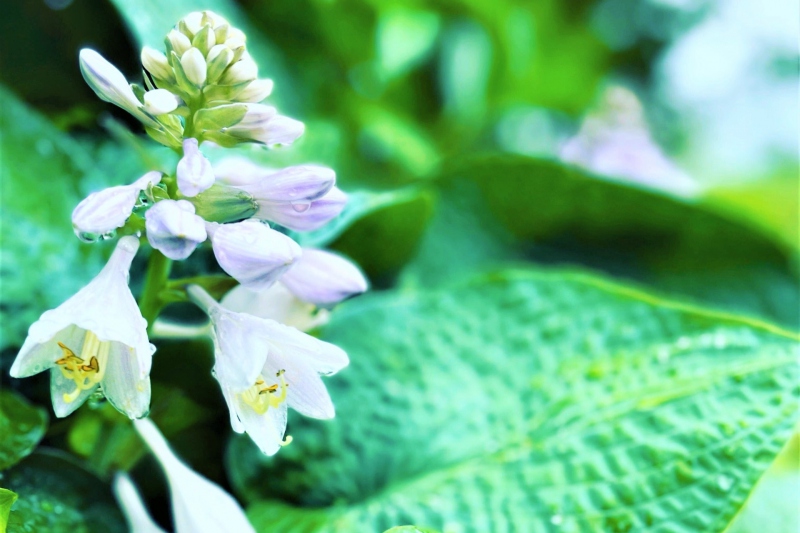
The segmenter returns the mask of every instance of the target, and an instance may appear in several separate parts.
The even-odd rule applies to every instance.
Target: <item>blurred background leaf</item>
[[[42,438],[46,430],[48,421],[47,413],[43,409],[31,404],[21,396],[11,391],[1,390],[0,395],[0,432],[3,436],[0,446],[0,472],[15,464],[22,458],[31,453]]]

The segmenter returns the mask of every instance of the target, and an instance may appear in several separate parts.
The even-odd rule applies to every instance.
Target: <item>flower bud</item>
[[[198,11],[196,12],[192,12],[188,14],[181,19],[178,24],[183,26],[192,35],[196,34],[203,26],[203,13]]]
[[[214,165],[214,171],[217,182],[238,187],[260,181],[270,174],[276,172],[276,170],[253,163],[250,159],[240,156],[231,156],[222,159]]]
[[[275,108],[261,104],[248,104],[248,112],[242,121],[232,127],[224,129],[223,133],[248,141],[264,144],[270,147],[277,145],[289,145],[303,133],[305,128],[302,122],[280,115],[275,115]]]
[[[233,60],[234,53],[226,45],[218,44],[211,48],[207,56],[207,79],[209,83],[215,83]]]
[[[197,139],[191,138],[183,140],[183,145],[184,155],[177,165],[177,182],[179,190],[184,196],[193,197],[211,187],[214,183],[215,179],[212,167],[207,158],[200,152]]]
[[[164,89],[158,89],[149,91],[144,94],[144,108],[149,114],[158,115],[170,113],[178,107],[180,101],[179,98],[170,92]]]
[[[140,111],[141,103],[135,95],[133,90],[121,72],[94,50],[88,49],[81,49],[79,56],[81,72],[86,82],[102,100],[112,103],[130,112],[141,119],[143,115]]]
[[[202,12],[203,14],[203,24],[210,24],[213,29],[219,28],[223,26],[230,26],[227,20],[223,17],[210,10],[206,10]]]
[[[201,87],[205,84],[207,75],[207,67],[205,59],[201,51],[196,48],[192,47],[185,52],[181,57],[181,65],[189,81],[198,87]]]
[[[272,80],[268,79],[255,79],[247,87],[236,95],[235,100],[241,102],[250,102],[257,103],[262,101],[271,94],[274,84]]]
[[[274,283],[302,254],[300,247],[291,238],[270,228],[266,224],[253,220],[246,220],[238,223],[219,225],[208,224],[208,231],[210,235],[215,256],[222,269],[250,290],[264,290]]]
[[[196,48],[205,55],[216,44],[214,32],[209,25],[205,25],[195,34],[192,40],[192,46]]]
[[[356,265],[341,256],[323,250],[304,248],[302,257],[282,276],[281,281],[289,290],[302,300],[321,306],[328,306],[339,302],[351,296],[365,292],[368,287],[367,281]]]
[[[240,48],[244,48],[246,45],[246,35],[242,31],[237,28],[231,27],[227,33],[227,38],[225,41],[226,46],[233,50]]]
[[[212,187],[192,198],[191,202],[195,205],[198,215],[208,221],[224,223],[239,221],[252,217],[256,213],[257,205],[254,199],[246,192],[238,188],[215,183]]]
[[[174,72],[165,55],[159,51],[149,47],[144,47],[141,54],[141,59],[143,67],[157,80],[163,80],[173,84],[175,80]]]
[[[312,201],[316,200],[328,193],[335,183],[335,173],[332,169],[316,165],[298,165],[275,171],[265,170],[260,180],[252,182],[239,186],[253,196],[257,203],[291,203],[295,205],[302,205],[303,210],[307,209]]]
[[[173,51],[180,57],[191,48],[191,41],[185,34],[173,29],[167,34],[166,41],[169,50]]]
[[[112,187],[91,194],[77,205],[72,214],[72,222],[75,233],[83,240],[88,241],[95,240],[97,236],[109,233],[124,225],[134,210],[141,191],[145,190],[148,186],[158,184],[161,179],[161,172],[153,171],[147,173],[132,184]]]
[[[175,260],[182,260],[187,258],[201,242],[205,241],[207,237],[205,223],[202,218],[196,215],[194,206],[186,200],[162,200],[151,207],[145,214],[146,222],[145,226],[148,240],[152,247],[160,251],[169,258]]]
[[[229,66],[218,82],[223,85],[232,85],[247,81],[256,80],[258,73],[258,67],[254,60],[246,53],[240,60]]]
[[[308,204],[274,203],[260,203],[254,217],[265,220],[269,220],[295,231],[312,231],[320,228],[341,213],[347,202],[347,195],[335,186],[325,196]]]

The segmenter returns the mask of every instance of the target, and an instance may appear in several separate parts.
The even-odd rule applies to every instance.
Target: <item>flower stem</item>
[[[143,316],[147,321],[148,327],[150,331],[164,303],[160,298],[159,293],[165,288],[171,269],[172,261],[157,250],[153,249],[149,259],[142,297],[139,305]]]

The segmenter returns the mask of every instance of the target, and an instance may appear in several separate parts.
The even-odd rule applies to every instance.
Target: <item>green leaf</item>
[[[562,531],[722,531],[741,507],[750,490],[790,435],[797,420],[800,376],[798,337],[757,321],[661,300],[603,279],[579,273],[512,270],[478,277],[465,284],[434,290],[373,294],[344,305],[335,315],[324,338],[348,351],[352,365],[326,381],[338,413],[333,421],[318,421],[291,414],[288,431],[295,439],[274,458],[264,458],[245,435],[232,441],[227,458],[233,486],[244,499],[254,502],[249,511],[256,526],[267,530],[276,509],[274,501],[258,502],[277,495],[296,506],[296,523],[286,532],[379,531],[400,523],[421,523],[447,531],[481,532],[491,530]],[[303,518],[304,506],[317,508],[308,522]]]
[[[44,435],[48,424],[48,417],[45,410],[31,404],[21,396],[9,390],[0,391],[0,433],[3,437],[0,441],[0,471],[7,469],[32,452]]]
[[[426,528],[422,528],[414,526],[397,526],[386,531],[383,533],[440,533],[437,531],[432,529]]]
[[[12,491],[6,489],[0,488],[0,532],[6,533],[9,515],[11,508],[18,498],[18,495]]]
[[[388,279],[394,276],[415,254],[420,240],[433,213],[434,202],[433,195],[425,190],[409,189],[403,192],[387,193],[371,197],[357,196],[352,208],[343,215],[342,222],[334,224],[331,229],[333,233],[340,231],[339,224],[349,224],[344,232],[336,238],[331,247],[349,256],[374,280]],[[355,213],[359,218],[353,221]]]
[[[108,486],[71,460],[68,455],[54,451],[38,451],[5,473],[3,483],[20,496],[10,514],[8,524],[8,533],[46,532],[51,533],[114,533],[127,531],[127,527]]]
[[[797,255],[780,241],[755,226],[701,202],[673,197],[667,194],[590,175],[584,171],[552,161],[509,155],[487,155],[461,160],[442,174],[439,183],[443,205],[444,215],[466,219],[467,228],[455,227],[451,221],[433,222],[438,231],[425,239],[416,275],[420,282],[433,284],[465,268],[512,259],[526,259],[544,263],[579,264],[647,284],[706,304],[763,317],[794,327],[800,327],[800,279],[793,264]],[[476,258],[475,262],[452,255],[460,251]],[[431,269],[441,272],[441,276],[429,275]]]

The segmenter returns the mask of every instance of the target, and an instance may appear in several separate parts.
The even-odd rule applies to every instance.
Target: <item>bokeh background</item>
[[[356,260],[368,275],[374,289],[399,298],[420,294],[447,299],[436,287],[505,265],[543,270],[592,272],[663,297],[769,322],[793,332],[800,328],[798,277],[798,47],[800,12],[793,0],[527,0],[241,0],[13,0],[4,3],[0,20],[0,74],[2,105],[2,386],[42,406],[49,404],[46,376],[11,382],[6,373],[29,324],[44,310],[63,301],[96,272],[109,252],[108,243],[80,244],[72,235],[68,214],[83,196],[102,187],[130,182],[147,170],[175,165],[174,155],[143,136],[139,125],[122,111],[97,99],[79,76],[77,50],[91,46],[120,68],[130,81],[142,81],[138,55],[142,44],[159,47],[165,34],[182,15],[198,9],[214,9],[244,30],[261,75],[276,81],[269,103],[307,124],[306,135],[292,147],[275,151],[241,149],[244,154],[271,167],[313,161],[336,168],[339,186],[352,193],[351,207],[335,226],[311,236]],[[307,440],[283,450],[279,462],[261,458],[245,438],[230,440],[224,404],[208,371],[212,363],[207,342],[163,342],[154,364],[154,418],[191,465],[247,502],[271,501],[255,510],[262,524],[275,524],[275,506],[333,506],[365,501],[397,479],[399,470],[425,471],[413,449],[425,440],[413,415],[380,411],[362,413],[365,421],[325,429],[290,418],[289,432]],[[119,468],[131,468],[159,522],[170,523],[164,485],[123,419],[98,404],[66,420],[51,419],[43,445],[67,451],[101,478]],[[796,442],[775,465],[732,531],[788,531],[798,524],[798,451]],[[404,366],[379,350],[369,356],[378,361],[372,369],[355,366],[353,378],[332,386],[335,400],[343,398],[345,416],[360,416],[347,391],[361,378],[395,399],[427,394],[428,388],[403,379]],[[384,471],[350,478],[353,461],[370,463],[369,426],[384,417],[408,417],[408,424],[392,423],[409,451]],[[326,456],[326,440],[355,429],[353,457]],[[214,271],[210,254],[200,252],[178,270],[184,274]],[[62,486],[59,476],[42,473],[61,456],[37,455],[42,486]],[[440,409],[440,397],[428,396],[419,408],[433,420],[459,409]],[[373,527],[395,525],[415,516],[380,509]],[[169,312],[184,320],[200,319],[191,309],[176,307]],[[317,474],[303,471],[307,457],[316,458]],[[95,496],[114,514],[109,494]],[[345,306],[340,322],[359,309]],[[454,522],[447,531],[472,531]]]

